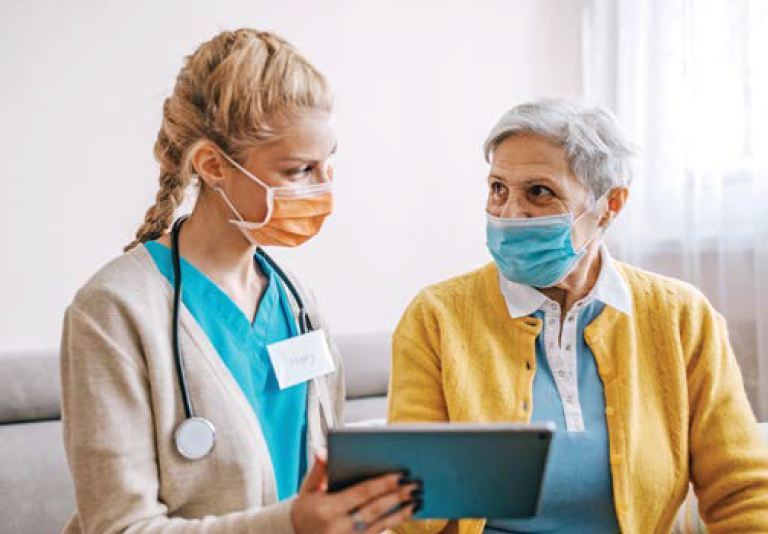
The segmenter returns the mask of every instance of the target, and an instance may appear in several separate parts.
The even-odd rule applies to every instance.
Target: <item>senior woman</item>
[[[597,534],[667,534],[692,480],[709,533],[768,533],[768,453],[747,400],[723,319],[699,291],[687,284],[638,269],[612,259],[601,238],[627,202],[630,182],[629,148],[608,112],[563,101],[547,100],[516,106],[502,117],[484,144],[488,161],[487,246],[495,261],[480,269],[423,290],[409,306],[394,335],[393,362],[389,411],[389,421],[521,422],[554,421],[557,427],[538,516],[527,520],[414,521],[398,527],[397,532],[479,534],[486,532]]]

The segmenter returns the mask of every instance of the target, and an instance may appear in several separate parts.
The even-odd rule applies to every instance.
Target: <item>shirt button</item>
[[[574,316],[570,316],[568,319],[569,322],[573,322],[575,319],[575,317]]]
[[[567,344],[565,348],[566,351],[570,351],[571,349],[571,345],[569,344]]]
[[[558,376],[562,378],[565,376],[565,371],[561,370],[558,371]]]
[[[566,402],[570,404],[573,404],[573,397],[570,395],[568,395],[566,399]]]

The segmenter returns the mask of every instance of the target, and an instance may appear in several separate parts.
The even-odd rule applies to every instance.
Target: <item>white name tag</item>
[[[266,346],[281,390],[335,371],[335,364],[332,356],[323,330],[319,330],[295,337]]]

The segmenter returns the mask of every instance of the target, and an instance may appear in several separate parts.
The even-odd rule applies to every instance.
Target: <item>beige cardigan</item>
[[[61,351],[62,413],[65,445],[75,488],[77,509],[64,531],[69,534],[152,533],[261,534],[294,533],[290,517],[290,500],[277,504],[276,484],[270,456],[257,418],[242,391],[187,308],[181,310],[180,343],[195,412],[211,421],[216,429],[216,445],[209,457],[196,461],[185,460],[175,449],[173,433],[184,416],[171,346],[171,286],[158,269],[143,245],[105,265],[78,293],[66,313]],[[345,392],[338,349],[330,342],[338,372],[313,381],[308,388],[308,451],[324,444],[327,427],[340,420]],[[312,295],[291,278],[301,294],[313,325],[324,328]]]

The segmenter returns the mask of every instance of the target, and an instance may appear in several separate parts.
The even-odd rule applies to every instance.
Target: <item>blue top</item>
[[[603,385],[593,354],[584,340],[583,331],[603,310],[604,304],[595,300],[585,306],[578,318],[576,351],[578,366],[578,392],[581,404],[585,428],[584,432],[570,432],[562,430],[566,428],[565,415],[552,372],[546,356],[543,334],[537,338],[536,351],[537,371],[534,378],[532,422],[554,421],[558,429],[553,438],[539,512],[535,518],[524,520],[489,520],[485,533],[510,532],[518,534],[562,533],[575,534],[615,534],[620,532],[614,505],[609,457],[608,436]],[[540,310],[532,315],[544,321],[544,312]]]
[[[207,336],[245,395],[257,416],[269,450],[276,479],[279,500],[283,500],[296,494],[307,468],[306,448],[307,420],[307,384],[302,383],[281,391],[266,348],[271,344],[297,335],[295,323],[288,298],[277,273],[257,254],[254,259],[269,280],[252,323],[225,293],[201,272],[182,258],[183,302]],[[160,270],[172,286],[174,282],[172,255],[167,247],[153,241],[144,244]]]

